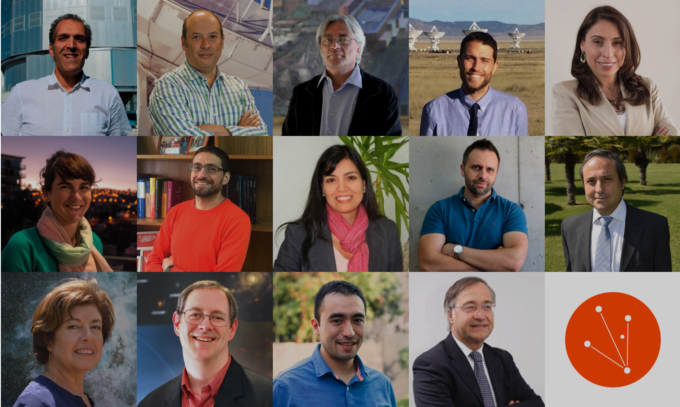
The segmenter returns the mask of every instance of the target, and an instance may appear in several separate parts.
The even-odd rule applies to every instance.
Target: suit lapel
[[[624,135],[624,131],[622,126],[618,118],[616,113],[608,101],[603,91],[598,87],[602,101],[598,106],[594,107],[594,109],[597,113],[597,116],[601,119],[603,124],[615,135]]]
[[[310,264],[310,269],[314,271],[320,271],[333,272],[337,271],[335,260],[335,256],[332,243],[332,237],[328,223],[325,223],[323,230],[324,235],[327,239],[327,241],[319,238],[314,244],[310,250],[309,254]]]
[[[382,261],[382,257],[384,253],[384,243],[383,239],[380,235],[375,229],[379,226],[374,222],[369,222],[369,226],[367,230],[366,236],[366,240],[369,247],[369,271],[380,271],[380,265]]]
[[[578,252],[585,267],[583,271],[592,272],[591,261],[591,252],[592,218],[592,209],[584,214],[583,219],[578,228],[576,236],[581,237],[588,237],[578,239],[577,248],[578,246]],[[582,270],[573,270],[577,272]]]
[[[636,216],[637,209],[631,206],[626,201],[626,217],[620,265],[619,270],[624,272],[628,267],[629,263],[634,253],[638,243],[643,233],[643,229],[640,224],[640,216]]]
[[[505,405],[505,398],[503,386],[503,368],[501,360],[497,357],[489,345],[485,344],[483,352],[485,361],[495,396],[497,405],[501,406]]]
[[[645,107],[646,105],[634,106],[629,103],[625,104],[627,118],[626,120],[627,124],[625,133],[619,133],[621,134],[635,136],[642,134],[647,135],[643,128],[644,126],[648,125],[648,121],[643,118]],[[628,97],[629,95],[622,83],[620,85],[622,97]]]
[[[363,105],[369,101],[374,96],[380,93],[378,89],[373,86],[373,82],[365,75],[363,69],[360,68],[360,71],[362,79],[362,87],[358,94],[354,112],[348,131],[348,135],[357,135],[361,133],[361,129],[356,129],[356,127],[361,127],[360,125],[363,121],[361,116],[364,109]]]
[[[244,395],[244,372],[242,367],[232,358],[231,363],[223,381],[214,403],[215,406],[234,407],[240,407],[240,405],[234,400]]]
[[[483,397],[473,370],[467,357],[462,351],[453,338],[452,334],[449,334],[445,341],[445,346],[446,352],[450,359],[453,367],[477,398],[479,402],[483,404]]]
[[[182,391],[181,385],[183,373],[172,380],[176,383],[169,386],[170,389],[174,388],[178,390],[173,393],[166,393],[166,398],[163,407],[181,407]]]
[[[309,92],[311,96],[311,102],[308,108],[312,115],[312,126],[315,132],[311,135],[317,136],[320,135],[320,129],[322,112],[323,96],[323,90],[322,86],[318,86],[321,75],[317,75],[308,84],[306,88],[307,92]]]

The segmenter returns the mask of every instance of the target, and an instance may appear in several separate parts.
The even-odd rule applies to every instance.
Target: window
[[[25,16],[21,16],[14,18],[13,23],[14,21],[13,28],[13,32],[23,31],[24,30],[25,20]]]
[[[105,7],[90,7],[89,10],[89,19],[92,20],[100,21],[104,21],[106,20],[106,16]]]
[[[37,27],[41,25],[41,12],[36,12],[29,14],[29,28]]]
[[[129,18],[129,12],[128,7],[113,7],[113,20],[116,21],[127,21]]]

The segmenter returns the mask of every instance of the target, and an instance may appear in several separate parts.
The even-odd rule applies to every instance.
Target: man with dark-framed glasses
[[[222,186],[228,183],[230,176],[228,155],[218,147],[206,146],[197,151],[192,162],[187,170],[191,171],[191,186],[195,195],[195,199],[178,204],[171,209],[162,225],[151,253],[148,258],[145,270],[173,272],[188,271],[241,271],[248,250],[251,228],[250,218],[247,214],[221,194]]]
[[[330,136],[341,135],[402,135],[399,113],[399,103],[395,90],[386,82],[369,74],[359,67],[366,40],[362,28],[354,17],[347,15],[331,15],[317,29],[316,38],[325,66],[324,73],[300,84],[294,88],[287,115],[282,127],[282,135]]]
[[[183,373],[153,391],[140,402],[139,407],[172,405],[185,407],[192,406],[209,407],[231,405],[262,407],[272,405],[272,379],[241,366],[229,353],[229,342],[234,338],[238,325],[236,300],[228,289],[216,281],[199,281],[190,285],[181,292],[176,311],[173,315],[174,330],[180,340],[185,366]]]

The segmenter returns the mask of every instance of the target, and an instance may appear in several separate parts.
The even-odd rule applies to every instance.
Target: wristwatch
[[[463,246],[461,245],[456,245],[454,249],[454,258],[456,259],[460,259],[460,255],[462,254],[463,250]]]
[[[173,265],[169,265],[165,270],[164,268],[164,272],[170,272],[172,268],[176,267]]]

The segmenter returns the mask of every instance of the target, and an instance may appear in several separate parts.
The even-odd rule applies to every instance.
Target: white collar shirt
[[[625,229],[625,222],[627,211],[625,201],[622,199],[615,211],[609,216],[613,218],[608,227],[610,231],[612,255],[611,256],[611,270],[614,272],[619,272],[621,262],[622,248]],[[598,220],[601,216],[594,207],[592,211],[593,215],[592,220],[590,254],[591,252],[591,270],[595,270],[595,257],[598,239],[603,231],[602,221]]]

